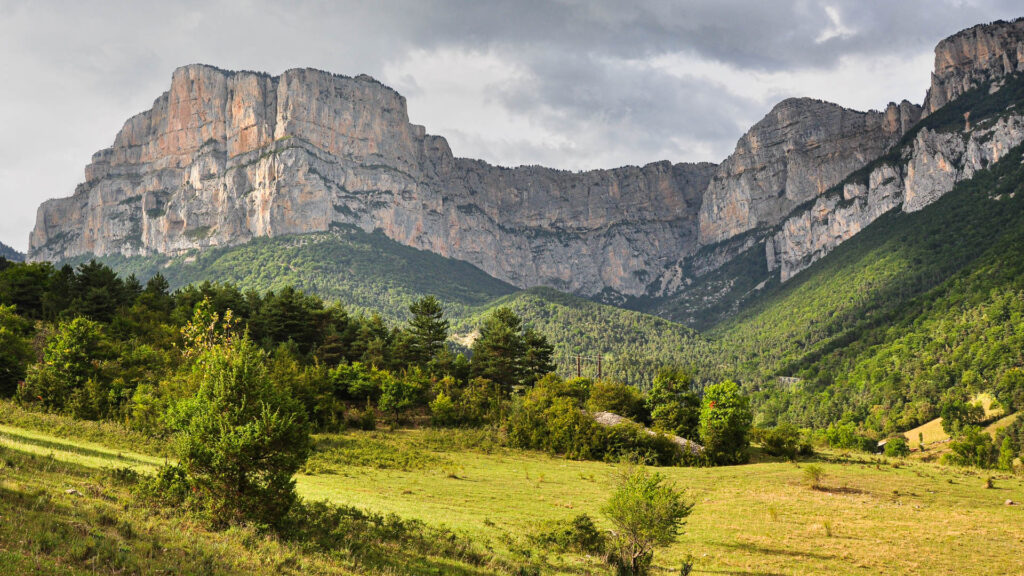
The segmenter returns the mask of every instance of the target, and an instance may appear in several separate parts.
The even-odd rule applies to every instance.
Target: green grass
[[[1005,499],[1024,500],[1022,478],[997,474],[995,491],[984,488],[988,471],[949,468],[922,462],[897,463],[880,458],[831,454],[814,463],[823,469],[822,489],[813,490],[804,485],[802,464],[768,461],[737,467],[660,469],[697,503],[683,536],[675,546],[657,554],[655,563],[671,572],[689,552],[698,558],[695,574],[1003,574],[1024,572],[1022,507],[1004,506]],[[621,465],[573,461],[499,447],[490,431],[401,430],[392,432],[363,432],[318,436],[320,471],[297,476],[298,490],[305,499],[322,499],[444,526],[469,536],[507,561],[521,560],[522,549],[531,549],[528,539],[544,522],[589,513],[601,528],[609,528],[598,511],[608,496]],[[116,457],[117,451],[88,443],[5,426],[0,441],[5,450],[26,449],[30,453],[44,441],[53,458],[33,456],[64,472],[63,466],[74,467],[68,481],[57,482],[52,493],[101,466],[137,465]],[[605,572],[600,560],[569,554],[545,554],[550,573],[580,574]],[[123,454],[144,462],[136,466],[147,470],[146,456]],[[2,439],[13,436],[26,439],[17,445]],[[222,542],[226,534],[208,536]]]

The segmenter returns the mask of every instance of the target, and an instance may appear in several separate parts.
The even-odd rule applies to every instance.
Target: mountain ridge
[[[882,111],[857,112],[816,99],[792,98],[782,101],[740,139],[734,152],[719,165],[658,163],[576,173],[534,166],[506,168],[454,156],[445,139],[409,122],[402,94],[367,76],[350,77],[306,68],[290,69],[278,76],[192,65],[175,70],[170,90],[155,100],[153,108],[129,119],[110,148],[96,152],[75,195],[42,204],[30,242],[30,260],[57,260],[86,255],[178,255],[196,249],[242,244],[254,238],[327,231],[334,226],[354,226],[366,232],[378,231],[398,243],[471,263],[491,276],[521,289],[541,285],[618,304],[631,299],[672,297],[751,249],[763,250],[767,271],[785,281],[892,208],[920,209],[1020,140],[1017,121],[987,127],[961,148],[954,138],[916,129],[922,119],[939,114],[945,104],[984,84],[994,91],[1019,69],[1024,49],[1024,22],[1017,20],[970,28],[940,42],[925,109],[905,100]],[[912,132],[918,137],[911,155],[883,166],[877,163]],[[849,179],[872,165],[860,183]]]

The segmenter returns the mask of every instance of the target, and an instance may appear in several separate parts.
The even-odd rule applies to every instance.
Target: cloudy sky
[[[126,118],[147,108],[167,88],[174,68],[192,62],[277,73],[292,67],[316,67],[348,75],[368,73],[406,95],[412,121],[448,138],[454,153],[503,165],[540,164],[573,170],[657,161],[722,161],[745,130],[785,96],[813,96],[858,109],[878,109],[904,98],[920,104],[928,85],[934,45],[945,36],[974,24],[1024,15],[1024,6],[1009,0],[655,0],[635,3],[616,0],[504,1],[419,0],[374,2],[247,0],[61,2],[0,0],[0,202],[0,241],[25,251],[39,201],[72,194],[92,153],[109,145]]]

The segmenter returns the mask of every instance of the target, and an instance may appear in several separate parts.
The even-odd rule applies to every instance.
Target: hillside
[[[707,341],[696,332],[681,325],[658,317],[602,304],[546,288],[536,288],[503,297],[473,311],[473,315],[455,320],[452,328],[463,333],[470,333],[479,326],[484,315],[499,306],[510,306],[529,324],[547,336],[555,348],[555,359],[562,374],[576,374],[577,355],[581,357],[581,373],[592,378],[598,375],[598,357],[601,356],[601,375],[645,388],[661,367],[687,364],[694,358],[701,358],[709,352]]]
[[[645,386],[661,366],[684,361],[687,348],[701,349],[703,341],[695,332],[675,323],[654,316],[607,305],[544,288],[519,292],[468,264],[404,246],[379,234],[367,234],[355,229],[337,229],[330,233],[258,239],[242,246],[207,250],[177,257],[107,257],[99,259],[123,276],[134,274],[143,282],[159,272],[167,278],[172,289],[208,280],[233,283],[243,290],[278,290],[288,285],[343,304],[351,313],[379,314],[394,324],[408,319],[408,305],[420,295],[435,294],[444,304],[455,332],[464,336],[477,329],[484,315],[500,305],[510,305],[525,321],[552,339],[560,369],[568,374],[574,370],[576,353],[590,358],[585,368],[588,375],[597,376],[596,356],[603,355],[602,375]]]
[[[970,391],[996,390],[1001,400],[1020,402],[1018,387],[1009,383],[999,390],[1009,370],[1024,365],[1024,341],[1019,329],[1024,317],[1024,209],[1022,148],[1008,152],[1005,158],[918,213],[890,212],[788,283],[771,285],[740,314],[718,325],[709,334],[728,368],[724,372],[762,388],[760,406],[767,421],[784,418],[819,427],[846,417],[879,431],[894,432],[909,429],[934,417],[935,407],[945,390],[955,387]],[[776,375],[801,378],[797,387],[775,384]]]
[[[6,245],[0,242],[0,258],[6,259],[10,261],[19,262],[24,261],[25,255]]]
[[[515,292],[515,288],[491,277],[470,264],[401,245],[378,233],[368,234],[354,228],[337,228],[329,233],[256,239],[241,246],[203,250],[176,257],[157,256],[128,258],[111,256],[99,259],[123,275],[134,274],[144,281],[158,273],[165,276],[173,289],[205,280],[236,283],[241,290],[278,290],[288,285],[343,304],[350,312],[370,314],[376,313],[393,322],[404,321],[408,314],[407,306],[416,298],[424,294],[434,294],[445,303],[449,315],[464,316],[471,307],[484,305],[496,298]],[[67,261],[75,265],[85,259]]]

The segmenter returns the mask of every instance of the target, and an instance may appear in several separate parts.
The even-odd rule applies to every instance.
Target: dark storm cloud
[[[409,99],[412,119],[449,138],[456,153],[503,164],[532,163],[579,168],[668,160],[722,160],[745,129],[783,96],[808,94],[856,107],[881,107],[890,99],[922,100],[928,80],[929,54],[938,40],[972,24],[1024,15],[1024,7],[1009,1],[908,0],[650,1],[591,0],[533,1],[424,0],[361,2],[249,0],[62,2],[0,0],[0,126],[0,201],[0,240],[23,250],[40,200],[71,194],[91,153],[109,144],[126,118],[145,109],[166,88],[174,67],[193,62],[278,73],[290,67],[310,66],[350,75],[369,73],[400,89]]]

